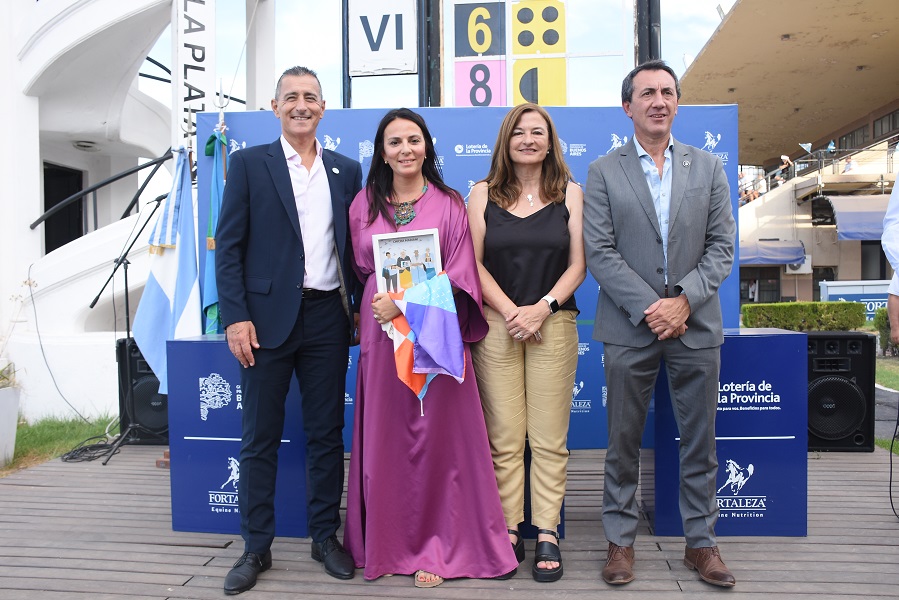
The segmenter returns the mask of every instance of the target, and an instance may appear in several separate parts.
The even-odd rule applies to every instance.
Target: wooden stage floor
[[[451,580],[434,589],[414,589],[411,577],[399,576],[366,583],[360,575],[346,583],[330,578],[309,555],[309,539],[277,538],[273,547],[274,565],[242,599],[357,598],[575,599],[582,598],[658,599],[726,594],[731,598],[896,599],[899,595],[899,521],[892,512],[889,499],[890,453],[879,449],[872,453],[809,453],[809,534],[807,538],[721,537],[721,553],[737,579],[737,587],[727,590],[707,585],[682,565],[683,540],[650,535],[648,525],[642,520],[637,543],[636,581],[618,589],[604,584],[599,576],[606,550],[599,514],[603,451],[572,451],[566,513],[567,538],[562,542],[565,576],[558,584],[538,584],[529,576],[534,542],[528,542],[528,557],[518,575],[509,581]],[[49,462],[0,479],[0,598],[7,600],[145,600],[223,597],[223,578],[242,550],[240,536],[175,532],[171,529],[169,472],[154,465],[164,446],[127,446],[107,464]],[[899,502],[899,482],[893,486]]]

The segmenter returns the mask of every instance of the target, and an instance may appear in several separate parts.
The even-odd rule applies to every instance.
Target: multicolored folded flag
[[[464,348],[457,316],[451,282],[444,271],[437,276],[399,292],[389,294],[403,314],[392,320],[395,357],[398,377],[419,397],[423,417],[423,400],[432,379],[440,374],[449,375],[461,384],[465,375],[465,363]]]

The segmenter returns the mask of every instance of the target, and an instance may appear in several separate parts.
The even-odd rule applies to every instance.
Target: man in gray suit
[[[680,96],[678,77],[663,61],[650,61],[635,68],[622,83],[622,106],[635,125],[632,141],[590,164],[585,197],[584,233],[588,268],[601,286],[593,338],[604,342],[609,441],[605,464],[603,526],[610,546],[602,577],[609,584],[626,584],[634,579],[633,568],[638,512],[635,495],[639,474],[639,449],[648,407],[660,365],[664,359],[680,437],[680,507],[686,539],[685,566],[698,570],[703,581],[730,588],[736,581],[719,556],[713,529],[717,519],[715,421],[723,325],[717,289],[732,270],[735,230],[728,183],[719,158],[678,142],[670,135]]]

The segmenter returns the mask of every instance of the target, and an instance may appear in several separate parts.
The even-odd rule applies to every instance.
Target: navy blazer
[[[216,272],[220,311],[224,327],[243,321],[253,321],[259,344],[266,349],[281,345],[295,325],[299,313],[304,285],[305,253],[292,186],[280,138],[271,144],[247,148],[234,153],[231,158],[216,235]],[[329,183],[334,217],[334,236],[338,260],[341,293],[349,321],[351,339],[353,334],[354,295],[360,286],[353,267],[353,252],[348,227],[348,211],[352,201],[361,188],[361,167],[359,163],[329,150],[323,150],[322,159]]]

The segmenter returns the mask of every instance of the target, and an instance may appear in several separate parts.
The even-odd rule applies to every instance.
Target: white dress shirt
[[[316,154],[311,168],[303,164],[300,156],[282,134],[280,139],[284,150],[296,205],[305,255],[305,271],[303,287],[321,290],[332,290],[339,287],[338,268],[333,225],[334,216],[331,201],[330,187],[322,159],[322,147],[316,138],[315,143]]]

